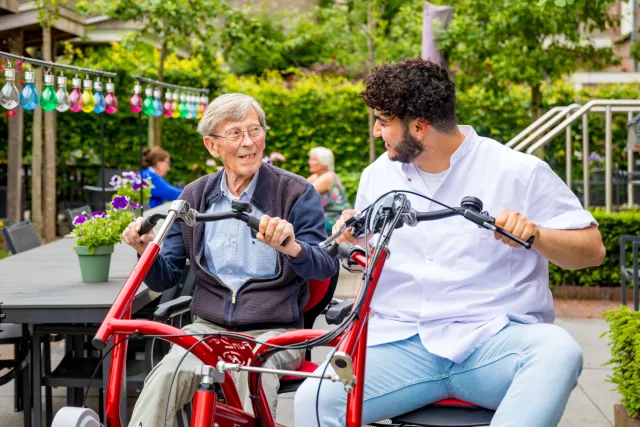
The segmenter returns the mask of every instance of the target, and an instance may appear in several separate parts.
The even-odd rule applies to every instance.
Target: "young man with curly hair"
[[[383,139],[387,152],[366,168],[361,177],[355,208],[360,211],[389,190],[411,190],[456,207],[466,195],[481,198],[487,211],[497,215],[496,224],[524,240],[536,236],[531,251],[458,217],[396,230],[390,243],[391,256],[387,261],[371,305],[363,411],[363,424],[398,416],[445,398],[455,398],[496,410],[491,426],[549,427],[557,425],[582,369],[582,349],[563,328],[554,325],[553,301],[548,286],[548,262],[572,270],[601,265],[606,252],[595,220],[547,164],[536,157],[516,152],[491,139],[479,136],[472,127],[457,125],[454,82],[443,67],[418,58],[376,68],[365,81],[366,88],[360,95],[376,116],[374,135]],[[319,393],[319,416],[321,427],[344,426],[347,396],[341,384],[324,381]],[[295,400],[296,427],[316,426],[317,379],[308,379],[298,391]],[[435,204],[409,194],[412,207],[422,212],[439,208]],[[333,230],[341,226],[355,211],[345,211]],[[363,245],[347,232],[337,242],[349,241]]]

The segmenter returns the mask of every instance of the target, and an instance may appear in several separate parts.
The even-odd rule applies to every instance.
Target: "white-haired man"
[[[307,282],[309,278],[326,279],[335,273],[337,263],[316,245],[326,237],[322,205],[318,193],[304,178],[263,163],[267,126],[264,112],[256,100],[248,95],[236,93],[220,96],[210,103],[198,126],[206,148],[212,156],[221,160],[223,169],[213,174],[202,177],[186,186],[180,198],[186,201],[199,212],[215,213],[229,211],[233,200],[252,203],[254,216],[261,217],[259,231],[254,239],[247,225],[238,221],[222,221],[194,227],[183,227],[177,222],[166,235],[161,253],[144,280],[152,290],[161,291],[177,285],[187,258],[198,279],[190,311],[196,316],[195,322],[182,329],[188,333],[202,334],[223,330],[242,332],[264,340],[285,330],[302,327],[302,310],[309,297]],[[129,427],[163,425],[165,408],[169,399],[168,427],[173,425],[176,412],[191,399],[198,385],[195,368],[201,362],[191,354],[181,363],[171,391],[169,387],[175,370],[185,350],[175,345],[170,352],[150,373],[135,407]],[[296,369],[301,364],[303,356],[300,351],[281,351],[266,361],[265,368]],[[143,220],[139,219],[124,230],[123,239],[141,254],[154,235],[137,236]],[[275,375],[262,375],[262,385],[274,417],[279,381]],[[236,384],[246,412],[252,410],[245,376],[238,376]],[[288,237],[290,241],[284,246],[280,246]]]

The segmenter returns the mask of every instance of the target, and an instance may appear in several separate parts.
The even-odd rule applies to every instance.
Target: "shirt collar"
[[[463,141],[450,158],[450,166],[448,170],[450,170],[471,150],[478,140],[478,136],[473,127],[466,125],[459,125],[458,128],[465,137]],[[401,164],[401,169],[405,176],[409,174],[413,174],[415,170],[412,163],[410,164]]]
[[[227,184],[226,177],[226,170],[223,170],[220,185],[220,189],[221,193],[231,201],[242,198],[246,198],[251,199],[255,190],[257,183],[258,176],[260,172],[259,169],[255,174],[247,188],[244,190],[240,196],[236,198],[230,191]]]

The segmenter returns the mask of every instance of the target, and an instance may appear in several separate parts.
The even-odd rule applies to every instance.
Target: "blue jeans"
[[[555,427],[559,422],[571,392],[576,385],[582,369],[582,351],[571,335],[560,327],[549,324],[528,325],[512,322],[463,362],[457,363],[431,354],[425,349],[417,335],[401,341],[370,347],[367,351],[363,413],[363,424],[379,421],[406,413],[447,397],[457,398],[486,408],[497,410],[490,426],[497,427]],[[324,380],[320,389],[319,414],[321,427],[345,426],[347,396],[341,383]],[[319,379],[307,379],[295,394],[295,426],[300,427],[318,426],[316,415],[316,401]],[[322,372],[323,366],[316,372]]]

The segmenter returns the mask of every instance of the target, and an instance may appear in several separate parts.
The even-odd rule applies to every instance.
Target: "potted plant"
[[[609,379],[614,385],[621,398],[621,404],[614,405],[614,427],[640,427],[640,312],[631,310],[625,306],[609,311],[604,314],[610,329],[602,335],[608,335],[612,358],[607,364],[613,366],[613,374]]]
[[[74,248],[79,260],[82,280],[91,283],[108,281],[109,270],[111,257],[114,249],[113,245],[121,241],[121,234],[126,227],[134,218],[133,210],[136,205],[127,196],[116,196],[108,206],[106,212],[95,211],[90,215],[84,212],[73,219],[76,246]]]
[[[110,183],[117,191],[114,197],[123,196],[127,197],[131,202],[135,204],[134,209],[136,209],[136,216],[140,216],[143,203],[143,201],[148,202],[151,196],[151,189],[153,186],[151,182],[151,178],[147,178],[143,180],[140,177],[140,173],[129,170],[124,172],[120,175],[113,175],[110,181]]]

